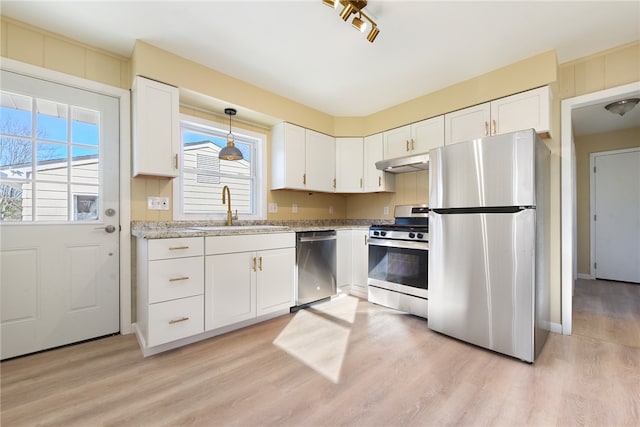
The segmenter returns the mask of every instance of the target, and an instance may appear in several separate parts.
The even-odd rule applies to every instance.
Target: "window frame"
[[[212,221],[219,221],[226,220],[226,214],[214,213],[184,213],[183,187],[184,155],[184,143],[182,139],[183,122],[198,127],[207,128],[225,135],[230,131],[221,123],[181,113],[180,118],[180,130],[179,173],[177,177],[173,179],[173,220]],[[255,207],[255,214],[238,213],[238,220],[266,220],[267,192],[267,182],[266,153],[267,135],[242,128],[235,123],[232,129],[237,141],[245,137],[255,140],[255,158],[252,165],[255,169],[253,195],[253,203]],[[231,209],[234,209],[232,204]]]

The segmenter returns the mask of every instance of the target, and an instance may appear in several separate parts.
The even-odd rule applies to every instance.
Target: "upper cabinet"
[[[350,138],[346,137],[344,138],[336,138],[336,192],[345,193],[354,193],[363,192],[364,179],[363,170],[363,138],[359,137]]]
[[[179,92],[178,88],[139,76],[135,76],[132,88],[132,118],[133,140],[133,176],[141,175],[167,177],[177,177],[179,172],[180,133],[179,128]]]
[[[364,138],[363,143],[363,167],[364,181],[363,192],[391,192],[395,191],[395,174],[388,173],[377,169],[375,163],[384,159],[384,138],[383,133],[378,133]]]
[[[442,115],[405,126],[384,132],[384,158],[388,159],[417,154],[427,153],[431,149],[444,145],[444,115]]]
[[[335,192],[335,138],[309,129],[305,129],[306,145],[305,163],[306,173],[306,190],[326,192]]]
[[[280,123],[272,128],[272,136],[271,171],[272,175],[271,184],[271,189],[293,189],[313,191],[334,192],[335,168],[335,139],[327,135],[289,123]]]
[[[445,143],[450,144],[478,138],[532,128],[543,137],[549,137],[550,115],[550,92],[547,86],[503,98],[486,103],[449,113],[445,115]]]

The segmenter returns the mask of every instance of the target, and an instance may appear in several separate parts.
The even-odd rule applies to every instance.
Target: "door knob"
[[[113,233],[116,229],[114,225],[108,225],[103,229],[108,233]]]

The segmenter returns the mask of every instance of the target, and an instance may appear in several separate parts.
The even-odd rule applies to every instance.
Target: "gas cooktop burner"
[[[369,232],[369,236],[373,238],[393,240],[407,240],[428,241],[428,213],[429,209],[424,205],[400,205],[395,207],[395,224],[371,225]]]

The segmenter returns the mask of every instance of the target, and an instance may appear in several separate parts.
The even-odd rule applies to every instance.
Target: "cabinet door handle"
[[[306,174],[307,173],[303,174],[303,184],[306,185]]]
[[[259,260],[259,270],[262,271],[263,269],[262,265],[263,261],[263,259],[260,255]]]
[[[360,188],[364,187],[363,186],[363,180],[364,179],[360,178]]]
[[[492,120],[492,135],[496,135],[496,128],[497,128],[496,124],[496,120]]]
[[[485,131],[484,135],[487,136],[488,136],[489,129],[488,124],[488,123],[486,120],[484,123],[485,127]]]
[[[333,188],[336,188],[336,178],[334,178],[333,181]]]
[[[253,257],[252,268],[254,272],[257,271],[256,268],[256,257]]]
[[[415,150],[415,142],[412,138],[411,140],[411,147],[412,151]]]
[[[182,250],[189,249],[189,246],[178,246],[174,247],[169,247],[169,249],[170,251],[175,250]]]
[[[406,140],[406,151],[408,152],[410,151],[409,144],[409,140]]]
[[[171,324],[173,324],[186,321],[189,320],[189,317],[182,317],[182,318],[170,320],[168,323]]]
[[[174,158],[175,169],[178,169],[179,168],[179,164],[178,162],[179,158],[178,154],[175,154]]]
[[[368,237],[366,234],[364,237],[364,245],[366,246],[368,243]]]
[[[381,176],[380,175],[378,180],[379,182],[379,188],[381,185]]]
[[[189,280],[189,276],[180,276],[182,277],[171,278],[170,277],[169,282],[173,282],[180,281]]]

